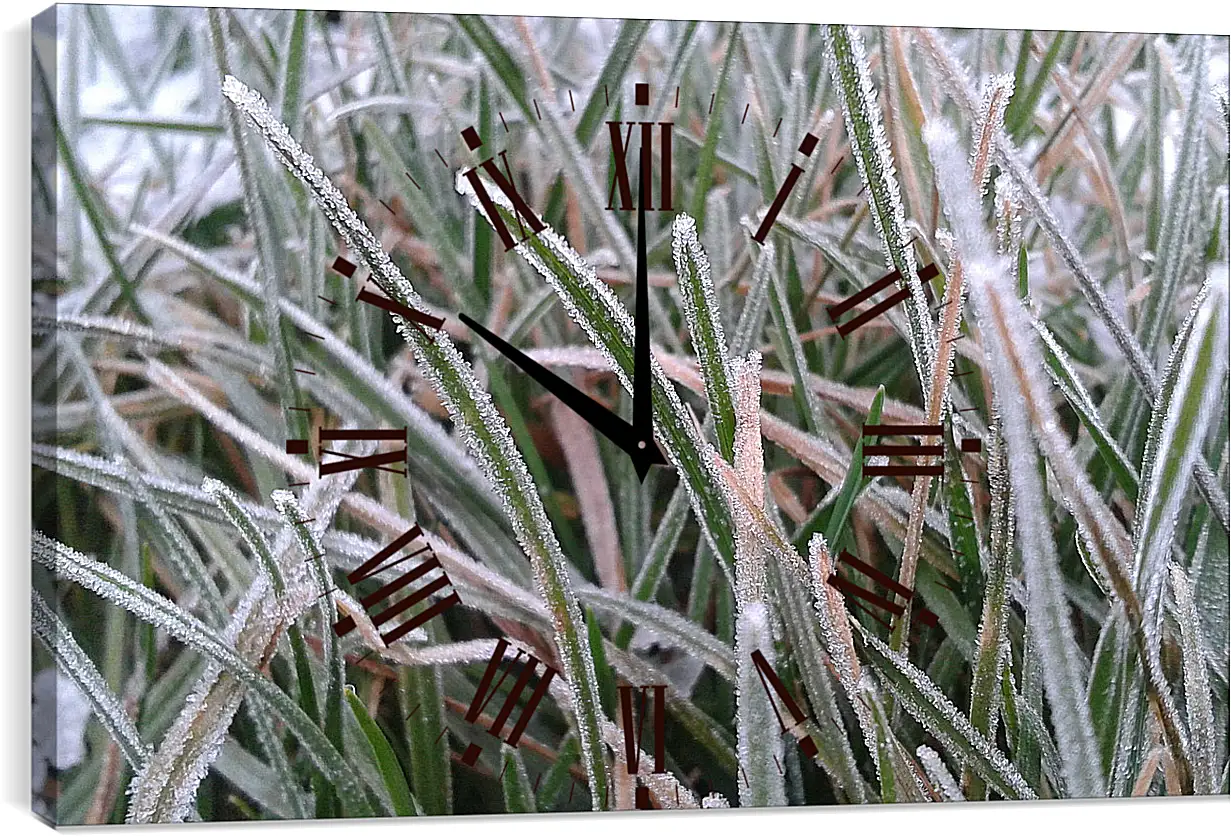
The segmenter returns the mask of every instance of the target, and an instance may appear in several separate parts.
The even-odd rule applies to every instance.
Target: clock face
[[[1227,39],[1219,37],[711,22],[65,6],[42,19],[54,36],[35,45],[34,498],[35,702],[59,701],[56,731],[35,734],[35,808],[58,823],[383,816],[1225,793],[1227,750]]]

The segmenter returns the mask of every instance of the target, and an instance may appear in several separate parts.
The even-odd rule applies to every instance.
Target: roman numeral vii
[[[503,666],[504,658],[510,644],[502,637],[488,662],[475,695],[464,718],[469,723],[475,722],[506,679],[513,667],[522,661],[523,654],[527,658],[517,678],[488,731],[498,737],[516,708],[518,701],[541,662],[533,655],[518,649],[513,661],[507,666]],[[551,667],[543,663],[544,671],[526,704],[504,741],[511,747],[516,747],[535,710],[546,693],[550,683],[558,671]],[[477,743],[470,743],[462,754],[462,762],[469,766],[474,766],[482,749]],[[494,685],[495,675],[503,668],[500,679]]]

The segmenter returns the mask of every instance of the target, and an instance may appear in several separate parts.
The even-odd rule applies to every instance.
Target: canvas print
[[[1224,795],[1228,794],[1228,38],[1201,34],[906,28],[847,25],[59,4],[35,20],[32,63],[32,805],[52,824],[398,817],[678,809]]]

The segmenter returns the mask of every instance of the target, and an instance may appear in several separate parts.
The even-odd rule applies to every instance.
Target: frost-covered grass
[[[43,703],[56,699],[71,741],[37,758],[36,806],[62,823],[328,817],[630,808],[640,783],[660,808],[1228,793],[1228,136],[1225,38],[395,15],[66,6],[35,70],[36,123],[34,325],[34,634]],[[629,459],[470,335],[455,315],[462,310],[626,415],[632,410],[634,215],[605,210],[612,176],[608,120],[641,118],[632,85],[651,83],[650,119],[674,121],[674,213],[648,213],[655,437],[671,465],[640,483]],[[464,604],[386,648],[344,575],[418,523]],[[498,637],[511,637],[560,670],[518,748],[503,748],[462,719]],[[407,427],[409,477],[374,472],[317,480],[315,464],[284,449],[318,427]],[[550,228],[506,254],[463,171],[477,163],[458,134],[475,125],[489,154],[506,150],[520,188]],[[863,478],[861,424],[941,424],[943,478]],[[667,684],[666,773],[655,774],[647,739],[635,779],[628,775],[617,685]],[[909,277],[909,300],[844,339],[825,310],[894,269]],[[828,581],[832,573],[888,594],[841,557],[847,551],[919,593],[897,615],[852,607]],[[340,254],[391,297],[447,319],[435,335],[354,300],[356,285],[327,270]],[[760,650],[810,717],[782,737],[750,654]],[[792,164],[805,169],[764,246],[751,237]],[[459,762],[469,741],[485,745],[474,769]],[[357,629],[338,639],[330,625],[349,614]],[[808,131],[820,139],[807,160],[795,152]]]

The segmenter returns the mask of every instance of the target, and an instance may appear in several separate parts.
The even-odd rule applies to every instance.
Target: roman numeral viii
[[[503,666],[503,661],[510,644],[502,637],[488,662],[474,698],[464,718],[468,723],[474,723],[494,696],[513,668],[522,661],[523,654],[527,657],[513,686],[488,730],[492,734],[498,737],[516,708],[518,701],[541,662],[533,655],[518,649],[515,657],[508,666]],[[516,747],[535,710],[541,701],[558,670],[543,663],[544,672],[510,732],[504,740],[511,747]],[[477,743],[470,743],[462,754],[462,762],[469,766],[474,766],[482,749]],[[503,668],[500,679],[494,684],[496,673]]]
[[[354,586],[377,574],[425,553],[429,556],[420,560],[401,576],[359,600],[366,612],[375,604],[400,591],[436,570],[440,570],[440,575],[415,590],[411,595],[370,616],[373,623],[378,627],[431,596],[452,586],[432,548],[428,544],[387,564],[388,560],[423,535],[419,525],[415,525],[347,575],[347,580]],[[423,611],[381,636],[383,643],[389,645],[460,602],[457,592],[453,591]],[[344,636],[356,627],[355,618],[348,616],[334,624],[334,631],[339,636]]]

